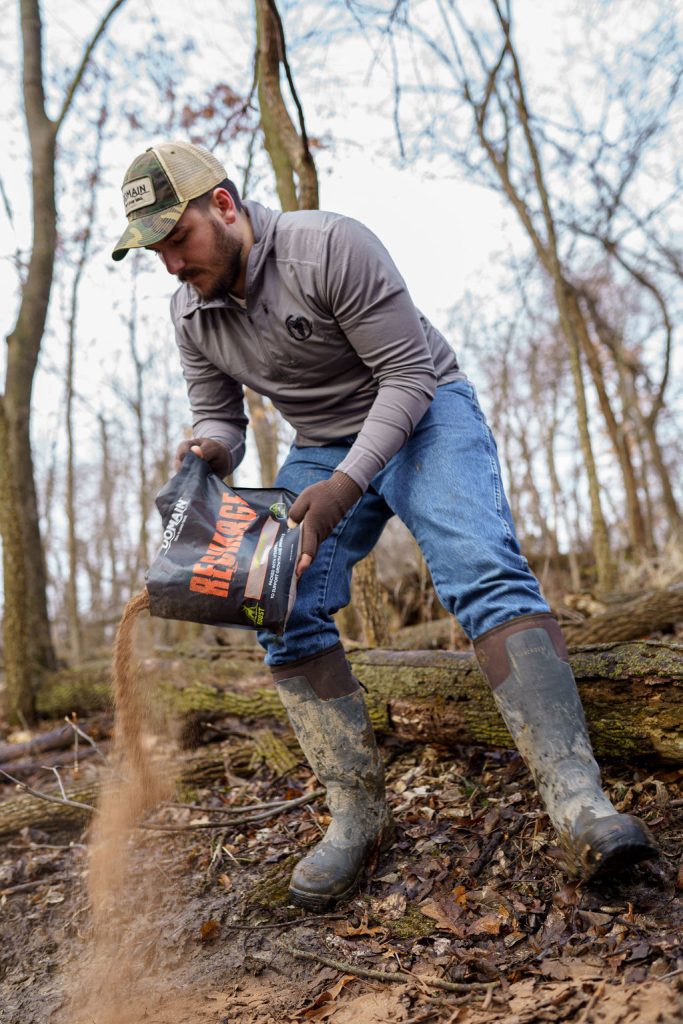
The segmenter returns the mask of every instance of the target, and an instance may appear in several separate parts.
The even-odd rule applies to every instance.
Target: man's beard
[[[216,276],[204,290],[198,287],[192,280],[192,271],[186,279],[182,273],[178,276],[181,281],[187,279],[199,293],[205,302],[226,298],[234,287],[241,273],[241,260],[243,249],[243,243],[233,238],[222,224],[210,218],[210,222],[214,237],[214,247],[211,263],[221,268]]]

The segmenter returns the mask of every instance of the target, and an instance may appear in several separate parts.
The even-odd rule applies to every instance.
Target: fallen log
[[[649,759],[683,763],[683,646],[653,641],[635,643],[598,645],[573,651],[571,657],[595,749],[600,756]],[[348,655],[356,674],[367,687],[370,713],[376,729],[407,739],[449,745],[475,743],[510,748],[511,740],[472,654],[437,651],[355,650]],[[235,678],[234,667],[212,659],[161,659],[143,661],[141,673],[156,702],[177,718],[200,712],[215,715],[286,721],[284,711],[267,672],[255,673],[252,662],[250,678]],[[58,675],[38,694],[38,707],[59,716],[74,710],[83,713],[110,700],[107,680],[79,682],[73,672],[66,681]]]
[[[0,837],[11,835],[26,827],[54,830],[86,825],[91,812],[63,802],[51,802],[26,792],[18,792],[14,797],[0,801]],[[183,765],[179,772],[178,784],[187,795],[187,787],[201,786],[226,779],[226,765],[233,774],[249,774],[258,768],[258,760],[268,756],[259,747],[258,743],[247,741],[229,745],[228,749],[212,755],[199,754]],[[92,806],[96,805],[101,787],[100,781],[94,780],[77,785],[65,785],[65,791],[69,800]],[[49,797],[59,798],[60,792],[53,787],[46,787],[45,792]],[[297,763],[296,755],[290,752],[291,765]]]
[[[639,643],[596,645],[572,651],[570,656],[595,750],[598,756],[683,762],[683,646],[644,640]],[[350,658],[356,675],[368,686],[370,705],[386,707],[389,726],[399,737],[448,745],[478,743],[490,746],[511,747],[511,739],[494,703],[491,693],[472,654],[437,651],[375,651],[356,651]]]
[[[562,630],[568,645],[575,647],[598,643],[626,642],[646,638],[653,633],[670,630],[678,623],[683,622],[683,585],[654,591],[623,601],[603,612],[577,622],[561,621]],[[450,616],[399,629],[392,637],[393,649],[402,650],[463,649],[470,645],[458,624]]]
[[[17,742],[0,742],[0,763],[15,761],[25,757],[34,756],[46,751],[66,748],[73,744],[75,732],[71,726],[65,725],[45,733],[38,734],[28,740]]]
[[[76,755],[73,749],[58,752],[48,751],[43,757],[33,757],[21,758],[15,761],[10,761],[0,764],[0,772],[6,772],[15,778],[22,780],[46,768],[72,766],[92,757],[99,752],[92,747],[88,746],[82,746]],[[13,784],[3,776],[0,776],[0,785]]]
[[[593,616],[580,623],[563,624],[563,631],[568,645],[581,645],[632,640],[663,630],[671,629],[676,623],[683,621],[683,585],[656,591],[623,603],[602,614]]]

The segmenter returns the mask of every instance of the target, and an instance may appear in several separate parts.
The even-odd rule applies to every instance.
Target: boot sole
[[[289,887],[289,896],[292,903],[297,906],[316,914],[322,914],[334,909],[339,904],[351,896],[361,881],[362,875],[355,879],[351,886],[341,894],[336,895],[308,893]]]
[[[626,814],[617,814],[608,819],[596,822],[581,835],[578,842],[579,858],[586,877],[603,876],[612,873],[617,873],[645,860],[658,857],[660,852],[646,825],[638,819]]]

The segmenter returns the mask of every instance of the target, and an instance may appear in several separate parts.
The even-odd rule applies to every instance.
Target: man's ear
[[[210,206],[213,207],[225,224],[233,224],[237,217],[237,210],[233,198],[226,189],[218,187],[213,191],[210,202]]]

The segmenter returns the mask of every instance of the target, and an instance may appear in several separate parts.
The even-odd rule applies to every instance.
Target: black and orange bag
[[[162,489],[155,499],[164,527],[161,547],[148,572],[146,581],[152,615],[219,626],[229,626],[283,633],[297,593],[295,569],[301,543],[301,529],[287,527],[288,512],[296,496],[290,491],[274,489],[232,489],[212,472],[204,459],[188,452],[179,471]]]

